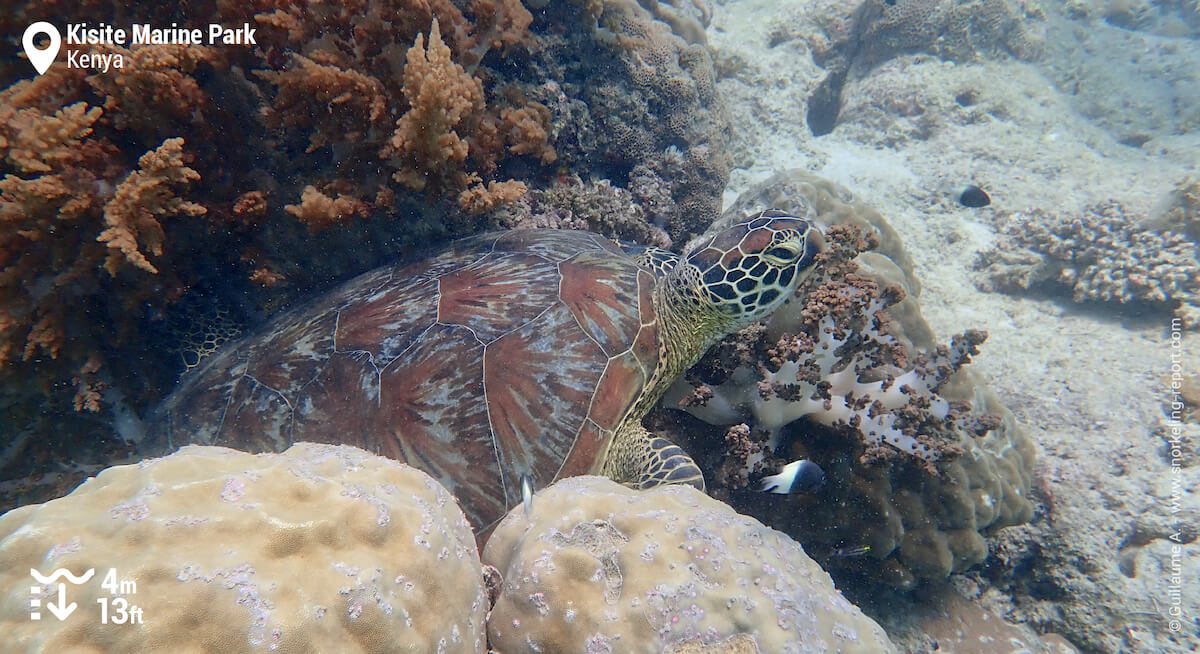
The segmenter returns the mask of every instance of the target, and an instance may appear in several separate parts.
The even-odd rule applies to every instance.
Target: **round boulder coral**
[[[829,576],[794,541],[690,487],[672,485],[638,492],[598,476],[565,479],[535,494],[529,514],[519,507],[507,515],[486,544],[484,560],[499,569],[505,579],[488,620],[491,647],[509,654],[525,652],[621,652],[754,651],[793,654],[830,651],[876,653],[895,651],[881,628],[840,595]]]
[[[107,469],[64,498],[19,508],[0,517],[0,630],[8,647],[24,651],[100,651],[153,652],[204,651],[357,652],[397,651],[483,653],[486,649],[484,629],[487,601],[474,536],[451,494],[424,472],[352,447],[302,443],[280,454],[252,455],[221,447],[186,447],[171,456]],[[30,575],[31,568],[48,577],[61,568],[86,581],[39,580]]]

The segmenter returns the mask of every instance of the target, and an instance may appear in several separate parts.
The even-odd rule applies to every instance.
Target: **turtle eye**
[[[763,253],[765,256],[786,262],[791,260],[797,257],[798,252],[786,247],[780,246],[773,246]]]

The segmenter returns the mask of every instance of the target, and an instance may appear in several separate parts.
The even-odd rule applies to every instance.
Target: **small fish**
[[[871,545],[864,545],[850,548],[838,548],[833,551],[830,556],[832,558],[841,558],[862,556],[869,553],[871,549]]]
[[[807,460],[797,460],[785,465],[780,473],[762,478],[760,483],[759,490],[779,494],[804,493],[814,493],[824,486],[825,474],[819,465]]]
[[[991,203],[991,199],[987,192],[978,186],[974,185],[969,185],[962,189],[959,195],[959,203],[970,208],[979,208],[987,206]]]
[[[520,480],[525,516],[530,517],[532,512],[533,496],[533,482],[531,476],[527,474],[522,474]]]

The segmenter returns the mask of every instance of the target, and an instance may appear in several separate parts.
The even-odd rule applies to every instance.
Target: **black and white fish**
[[[760,482],[759,491],[781,494],[806,493],[814,493],[820,490],[825,482],[825,474],[819,465],[807,460],[797,460],[785,465],[780,473],[764,477]]]

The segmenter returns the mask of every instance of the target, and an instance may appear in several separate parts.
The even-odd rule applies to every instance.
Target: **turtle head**
[[[825,250],[824,238],[813,222],[778,211],[770,210],[752,216],[710,236],[704,237],[692,245],[684,255],[686,276],[691,277],[690,283],[699,285],[701,301],[712,306],[723,317],[732,321],[728,329],[739,328],[772,312],[792,295],[800,281],[811,271],[817,254]]]

